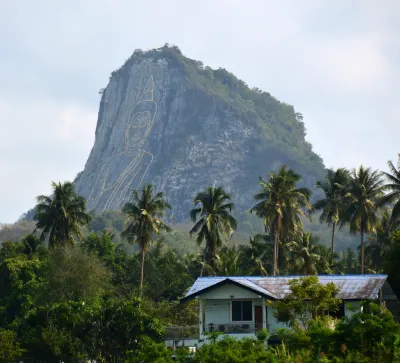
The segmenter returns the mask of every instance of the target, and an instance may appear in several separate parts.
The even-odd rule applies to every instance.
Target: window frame
[[[253,323],[254,321],[254,304],[253,299],[232,299],[230,302],[230,319],[231,323],[235,324],[246,323]],[[252,320],[233,320],[233,302],[250,302],[251,304],[251,312]],[[242,304],[241,311],[241,315],[243,319],[243,306]]]

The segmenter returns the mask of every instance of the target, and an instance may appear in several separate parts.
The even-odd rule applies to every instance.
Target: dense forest
[[[131,200],[123,206],[121,212],[98,215],[87,210],[85,199],[77,194],[72,183],[52,183],[52,196],[38,196],[32,222],[20,222],[27,233],[20,238],[3,241],[0,250],[0,361],[53,362],[76,362],[85,360],[135,362],[316,362],[400,362],[400,326],[384,306],[365,301],[363,312],[333,322],[323,311],[337,309],[339,304],[334,287],[327,292],[318,282],[318,274],[387,274],[393,290],[400,294],[400,156],[397,165],[390,162],[388,172],[381,172],[362,166],[353,170],[342,169],[328,170],[324,178],[316,183],[322,197],[314,200],[310,189],[301,187],[301,175],[284,165],[259,180],[259,190],[254,197],[254,205],[248,213],[254,218],[259,218],[263,228],[245,243],[237,243],[235,236],[238,224],[234,214],[234,201],[223,187],[206,187],[194,197],[193,209],[187,211],[192,223],[188,232],[193,240],[190,249],[178,245],[185,242],[182,231],[172,231],[167,220],[171,208],[163,193],[149,184],[131,192]],[[229,337],[219,340],[215,334],[210,334],[208,341],[194,355],[183,349],[172,354],[163,343],[166,326],[195,326],[199,320],[196,302],[180,304],[180,300],[198,276],[221,276],[254,275],[311,275],[299,280],[304,286],[305,295],[297,297],[293,290],[290,302],[280,301],[281,319],[293,328],[279,331],[282,344],[265,349],[268,331],[260,331],[255,339],[235,340]],[[345,228],[359,239],[359,246],[338,251],[335,247],[336,234]],[[321,241],[307,226],[306,221],[317,215],[322,225],[327,223],[331,232],[328,241]],[[306,324],[298,324],[304,300],[319,314],[309,313]]]

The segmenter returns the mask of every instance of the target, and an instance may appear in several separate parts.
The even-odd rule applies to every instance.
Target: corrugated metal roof
[[[197,295],[197,293],[218,283],[222,281],[227,279],[227,277],[199,277],[192,286],[186,295],[186,297],[187,297],[194,294]]]
[[[227,280],[226,282],[232,281],[234,283],[240,284],[247,288],[259,293],[270,296],[274,298],[281,299],[290,292],[289,285],[290,280],[302,277],[303,276],[288,276],[266,277],[249,277],[243,276],[239,277],[234,276],[230,277],[199,277],[186,295],[185,299],[199,295],[203,290],[212,288],[212,286]],[[322,275],[318,276],[320,283],[325,284],[333,282],[339,289],[337,297],[344,300],[351,300],[374,299],[378,297],[379,290],[387,279],[387,275]]]
[[[260,292],[261,294],[265,294],[270,296],[276,299],[277,297],[275,294],[269,291],[265,288],[248,278],[239,278],[231,277],[233,278],[228,278],[251,289],[255,291],[256,292]]]

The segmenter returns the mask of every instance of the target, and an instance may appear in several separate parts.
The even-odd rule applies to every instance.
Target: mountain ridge
[[[152,181],[157,190],[162,190],[174,208],[173,213],[175,220],[179,223],[186,221],[193,197],[200,190],[210,185],[221,185],[231,193],[240,210],[251,208],[252,198],[258,187],[258,177],[276,169],[280,164],[287,164],[304,176],[303,185],[314,187],[316,179],[322,177],[325,169],[322,159],[312,151],[312,145],[305,140],[306,132],[301,114],[295,112],[294,107],[279,101],[268,93],[255,88],[251,89],[246,84],[224,69],[214,70],[197,61],[184,57],[178,47],[165,46],[145,52],[138,50],[117,70],[111,73],[108,85],[102,92],[95,134],[95,143],[83,171],[79,173],[75,181],[77,192],[88,199],[88,207],[100,212],[109,209],[119,209],[129,198],[131,189]]]

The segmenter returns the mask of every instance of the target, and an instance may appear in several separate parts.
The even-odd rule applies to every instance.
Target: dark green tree
[[[89,223],[91,219],[88,213],[86,213],[86,202],[84,198],[76,194],[73,184],[69,182],[55,184],[57,183],[52,182],[53,193],[50,197],[42,195],[37,197],[37,203],[35,210],[36,229],[41,231],[41,239],[43,240],[48,237],[49,247],[53,247],[57,245],[70,245],[74,243],[74,236],[81,238],[81,227]]]
[[[190,235],[197,233],[197,237],[196,241],[200,245],[204,240],[206,245],[204,255],[204,262],[213,268],[218,250],[222,245],[224,240],[228,240],[237,228],[237,221],[231,214],[234,205],[231,201],[231,196],[221,187],[209,187],[204,191],[198,193],[194,199],[195,208],[190,211],[191,220],[195,223],[190,231]]]
[[[343,218],[341,223],[341,227],[348,223],[351,234],[360,233],[361,265],[361,274],[364,274],[364,234],[374,233],[379,225],[379,210],[382,205],[382,199],[384,186],[383,181],[378,171],[374,171],[370,168],[366,168],[362,165],[357,169],[352,170],[347,192],[346,197],[345,209],[343,212]]]
[[[336,328],[334,339],[343,344],[349,349],[361,352],[364,356],[372,358],[376,362],[397,362],[399,357],[399,343],[400,325],[396,323],[391,313],[385,308],[369,301],[362,303],[362,311],[354,314],[350,317],[341,320]]]
[[[142,293],[143,289],[144,270],[145,254],[148,250],[155,235],[159,235],[161,231],[168,231],[171,229],[161,220],[165,215],[166,210],[172,208],[166,201],[162,192],[154,193],[153,186],[150,184],[144,186],[141,192],[137,190],[132,190],[132,201],[127,203],[123,207],[123,213],[127,215],[127,220],[125,228],[120,235],[131,243],[135,243],[139,245],[141,256],[140,293]]]
[[[328,169],[325,180],[317,182],[316,186],[324,192],[325,196],[324,198],[319,200],[313,205],[313,209],[317,210],[322,212],[320,216],[320,223],[327,223],[329,227],[331,224],[332,226],[331,255],[331,266],[333,263],[335,236],[335,229],[340,220],[344,205],[344,201],[347,190],[347,186],[350,178],[350,174],[348,170],[344,168],[340,168],[336,170]]]
[[[309,202],[311,195],[311,190],[307,188],[297,188],[297,183],[301,180],[301,176],[285,166],[282,166],[277,173],[273,172],[269,173],[269,179],[265,180],[260,177],[260,181],[261,191],[255,195],[255,200],[259,202],[250,210],[263,219],[266,232],[274,236],[274,263],[273,274],[275,277],[278,273],[279,244],[285,239],[292,239],[300,235],[303,230],[303,224],[299,216],[307,215],[306,210],[311,208]]]
[[[287,294],[282,300],[277,300],[271,304],[277,309],[275,315],[279,321],[287,323],[293,327],[302,327],[307,329],[311,321],[320,318],[324,318],[327,311],[334,312],[338,310],[341,300],[337,298],[338,289],[332,282],[325,285],[320,283],[318,277],[314,276],[310,276],[291,280],[289,284],[291,292]]]

